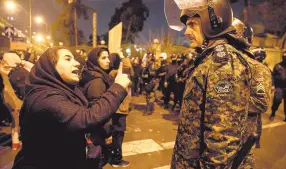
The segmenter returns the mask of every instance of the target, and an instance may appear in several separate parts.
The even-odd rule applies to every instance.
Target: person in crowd
[[[173,111],[178,101],[178,94],[176,86],[176,77],[178,66],[176,59],[177,61],[177,57],[174,53],[172,56],[171,54],[171,64],[169,64],[167,68],[165,80],[164,85],[166,88],[166,94],[164,100],[164,108],[168,109],[169,105],[170,98],[170,94],[173,93],[174,95],[174,104],[172,108]]]
[[[0,126],[9,126],[12,121],[12,119],[9,111],[5,105],[4,102],[3,98],[4,88],[4,83],[1,73],[0,76],[0,113],[1,111],[0,116]],[[3,59],[3,53],[1,53],[0,59],[0,63]]]
[[[76,61],[80,63],[80,68],[78,69],[82,70],[86,63],[86,61],[85,57],[80,54],[80,52],[75,52],[74,55]]]
[[[141,78],[142,68],[140,60],[141,59],[137,56],[136,56],[133,62],[132,66],[134,71],[133,84],[133,92],[134,96],[138,96],[139,92],[138,90],[139,88]]]
[[[265,102],[262,104],[268,106],[265,106],[263,111],[262,113],[265,113],[268,109],[268,108],[270,101],[270,94],[273,90],[272,91],[273,86],[273,82],[272,73],[264,61],[265,61],[267,54],[266,56],[266,51],[263,49],[260,50],[256,52],[253,52],[254,58],[256,60],[263,65],[263,71],[258,69],[257,74],[254,73],[254,75],[258,75],[262,76],[264,75],[264,77],[260,79],[260,80],[264,79],[263,83],[265,84],[263,86],[265,90]],[[260,140],[262,133],[262,117],[260,112],[258,115],[257,122],[257,131],[258,137],[256,143],[256,148],[260,148]],[[259,79],[259,76],[255,78],[253,79]],[[256,104],[259,105],[261,105],[261,103]]]
[[[140,86],[140,90],[139,94],[142,94],[145,88],[145,87],[148,83],[149,78],[148,75],[147,61],[143,61],[141,65],[142,65],[141,79]]]
[[[80,81],[79,85],[83,93],[91,105],[98,100],[99,100],[102,95],[107,91],[114,82],[114,79],[108,74],[110,61],[109,58],[109,52],[107,48],[102,48],[98,47],[100,48],[95,48],[90,51],[86,65],[82,73],[82,78]],[[111,137],[111,120],[106,123],[100,125],[104,126],[99,130],[91,131],[87,137],[88,141],[87,156],[87,168],[99,168],[97,169],[103,168],[106,163],[107,163],[109,159],[108,144],[109,146],[108,138]]]
[[[86,156],[85,151],[86,142],[85,135],[89,130],[95,130],[102,124],[108,121],[117,109],[127,94],[125,89],[128,85],[130,81],[126,75],[122,74],[118,74],[113,85],[92,105],[88,105],[88,101],[77,87],[79,80],[79,64],[74,58],[71,52],[65,47],[53,47],[47,49],[41,56],[30,72],[29,80],[26,85],[25,98],[20,111],[20,125],[21,129],[20,133],[23,146],[19,153],[15,157],[13,169],[33,168],[36,169],[64,169],[62,168],[77,169],[82,168]]]
[[[166,87],[164,86],[165,78],[167,70],[167,54],[165,53],[161,53],[160,56],[160,61],[161,61],[159,69],[157,71],[158,76],[159,80],[159,88],[161,91],[163,95],[162,100],[164,100],[166,93]]]
[[[16,71],[23,67],[24,71],[23,72],[24,75],[27,75],[33,65],[31,63],[21,59],[15,52],[8,52],[3,55],[3,58],[0,65],[0,72],[3,79],[4,84],[3,97],[3,101],[10,113],[12,118],[11,130],[12,140],[12,150],[16,150],[21,147],[21,142],[19,139],[19,111],[22,105],[22,101],[23,97],[19,97],[23,92],[23,88],[20,89],[15,91],[14,89],[16,84],[15,81],[14,83],[15,78],[11,76],[14,75]]]
[[[177,4],[181,11],[180,21],[186,25],[185,36],[188,37],[193,48],[200,48],[201,52],[194,62],[189,72],[184,93],[183,104],[181,110],[181,115],[171,163],[171,169],[180,168],[231,168],[233,164],[240,165],[240,161],[234,160],[240,151],[244,142],[243,135],[245,132],[248,107],[248,101],[250,97],[250,69],[242,53],[227,43],[225,38],[226,34],[234,30],[231,26],[233,18],[232,10],[228,1],[222,0],[212,1],[211,5],[209,1],[204,0],[202,1],[184,1],[180,3],[177,0]]]
[[[123,160],[122,151],[122,146],[126,129],[126,118],[130,111],[131,95],[131,89],[129,84],[128,89],[128,94],[123,101],[116,112],[117,113],[112,116],[112,138],[111,155],[109,163],[111,165],[114,167],[126,167],[130,165],[130,161]],[[130,63],[128,62],[129,58],[127,58],[127,63],[126,61],[124,62],[125,57],[121,51],[117,52],[119,53],[110,53],[111,57],[109,58],[117,58],[111,60],[111,65],[114,65],[113,70],[111,70],[109,74],[114,78],[116,74],[121,71],[125,74],[125,72],[130,73]]]
[[[245,59],[246,59],[251,70],[250,91],[250,95],[248,112],[246,132],[244,136],[249,137],[252,135],[257,135],[256,143],[256,147],[259,148],[260,146],[260,140],[262,128],[261,114],[267,111],[269,105],[270,99],[272,82],[270,69],[260,62],[261,60],[257,58],[254,54],[249,51],[250,45],[248,39],[245,35],[252,35],[248,34],[244,34],[245,29],[246,31],[244,23],[239,20],[235,18],[232,24],[236,31],[229,33],[227,38],[229,43],[244,53]],[[254,151],[254,145],[241,165],[241,168],[255,168]]]
[[[178,98],[174,100],[178,100],[178,103],[181,109],[182,104],[183,94],[185,88],[185,84],[186,78],[184,76],[184,71],[188,68],[189,64],[188,66],[189,60],[185,57],[187,56],[181,55],[177,58],[177,62],[179,66],[177,70],[176,79],[177,94],[176,94]]]
[[[145,87],[144,89],[146,93],[146,101],[147,105],[146,106],[146,110],[143,115],[146,116],[152,115],[154,111],[154,107],[155,97],[156,78],[156,71],[155,61],[153,57],[151,60],[150,59],[147,66],[144,70],[143,74],[146,79],[145,83]]]
[[[284,122],[286,122],[286,101],[285,103],[286,97],[286,51],[283,51],[282,54],[282,61],[274,66],[273,73],[274,83],[275,89],[273,101],[272,108],[272,112],[269,118],[270,120],[274,120],[276,111],[277,111],[283,99],[284,99],[284,111],[285,117]]]

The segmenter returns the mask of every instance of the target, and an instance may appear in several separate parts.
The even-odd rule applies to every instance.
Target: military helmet
[[[245,38],[244,36],[245,32],[244,34],[246,28],[244,23],[240,20],[236,18],[235,17],[232,23],[233,28],[234,26],[236,36],[238,36],[240,38]]]
[[[198,16],[201,20],[202,30],[206,38],[211,39],[217,37],[218,37],[234,30],[231,26],[233,19],[233,12],[228,0],[175,0],[179,8],[182,9],[180,20],[186,25],[188,18]]]
[[[245,28],[244,35],[243,36],[247,39],[250,44],[252,43],[253,39],[253,33],[254,35],[253,30],[250,26],[246,26]]]
[[[260,62],[263,62],[265,60],[266,56],[266,50],[263,48],[258,48],[254,49],[251,51],[253,54],[255,58],[254,59]]]

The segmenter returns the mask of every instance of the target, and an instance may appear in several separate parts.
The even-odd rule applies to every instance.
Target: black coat
[[[84,69],[82,74],[82,78],[80,82],[80,86],[82,90],[83,93],[88,100],[90,105],[92,105],[98,101],[101,97],[110,87],[113,83],[114,82],[113,78],[98,66],[93,65],[88,59],[87,64],[87,65]],[[91,132],[90,138],[94,144],[99,145],[105,145],[105,138],[107,138],[111,136],[111,121],[110,121],[106,123],[99,124],[98,128],[97,128]]]
[[[88,102],[80,91],[75,87],[70,87],[64,84],[54,68],[51,57],[49,53],[53,52],[53,47],[44,52],[31,71],[30,76],[30,82],[26,87],[26,94],[23,105],[20,112],[21,139],[23,144],[22,150],[17,155],[15,159],[13,169],[29,167],[39,169],[78,169],[82,168],[82,163],[85,158],[85,133],[90,129],[96,128],[98,124],[108,120],[117,109],[127,94],[126,90],[118,84],[113,84],[110,88],[92,107],[88,108]]]

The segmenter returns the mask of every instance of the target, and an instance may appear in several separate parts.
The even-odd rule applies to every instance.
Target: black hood
[[[30,73],[28,82],[27,83],[25,93],[26,93],[26,97],[28,97],[36,92],[45,92],[51,90],[58,90],[65,94],[74,102],[81,105],[87,105],[87,101],[83,94],[80,91],[76,86],[69,86],[63,81],[58,73],[55,68],[54,64],[52,63],[53,57],[53,55],[56,55],[58,50],[60,49],[64,49],[66,48],[58,47],[53,47],[55,48],[50,48],[45,51],[41,56],[37,62],[33,67]]]

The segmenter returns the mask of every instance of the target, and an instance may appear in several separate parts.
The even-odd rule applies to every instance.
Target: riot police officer
[[[225,38],[226,34],[234,30],[231,26],[233,18],[232,10],[228,1],[222,0],[202,0],[198,1],[182,0],[183,1],[175,0],[176,4],[181,10],[181,14],[180,21],[186,25],[185,36],[188,37],[193,48],[200,48],[202,51],[195,61],[187,79],[181,111],[181,119],[179,123],[177,136],[173,153],[171,165],[171,169],[182,168],[230,168],[235,161],[234,160],[244,142],[243,135],[245,131],[248,107],[248,103],[244,100],[249,100],[250,96],[249,84],[250,80],[250,69],[242,53],[226,42]]]
[[[273,99],[272,112],[270,117],[270,120],[273,120],[276,112],[283,99],[284,99],[284,111],[285,117],[284,122],[286,122],[286,101],[285,103],[286,97],[286,52],[285,50],[282,54],[282,62],[279,63],[274,66],[273,73],[275,89],[274,97]]]
[[[261,114],[267,111],[269,105],[271,89],[271,73],[269,69],[263,64],[258,61],[262,61],[265,57],[263,59],[249,51],[250,46],[249,39],[251,39],[252,34],[245,34],[244,32],[247,30],[243,22],[242,23],[239,19],[235,19],[231,25],[237,30],[229,34],[228,41],[235,47],[240,49],[247,57],[245,57],[251,69],[250,93],[249,106],[248,110],[247,125],[246,129],[245,137],[249,137],[253,135],[257,135],[256,146],[258,149],[260,146],[260,139],[262,132],[262,127]],[[252,147],[250,152],[246,157],[241,165],[241,168],[254,168],[255,164],[254,155],[254,147]],[[250,37],[245,37],[246,35],[250,36]]]
[[[174,109],[176,104],[178,100],[176,84],[176,75],[178,67],[178,65],[176,61],[177,60],[177,56],[174,54],[172,55],[171,56],[171,64],[168,65],[166,73],[164,85],[166,88],[166,92],[164,98],[164,108],[168,108],[169,106],[170,96],[172,92],[174,95],[174,104],[172,108],[173,109]]]

